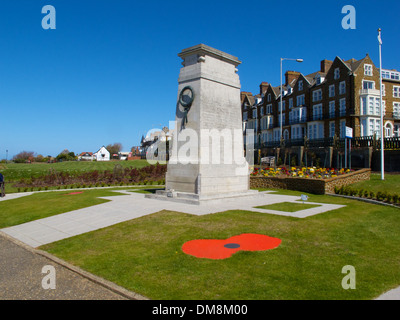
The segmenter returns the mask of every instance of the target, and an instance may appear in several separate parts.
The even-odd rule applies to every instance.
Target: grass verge
[[[254,207],[256,208],[279,211],[288,212],[295,212],[312,208],[318,207],[321,205],[316,205],[299,203],[287,202],[282,202],[284,203],[279,203],[268,205]]]
[[[260,213],[234,210],[210,215],[198,216],[169,211],[163,211],[47,245],[41,248],[75,265],[133,291],[153,299],[260,299],[264,300],[285,299],[351,300],[372,299],[400,284],[400,253],[398,249],[400,242],[400,213],[398,209],[380,206],[335,197],[309,195],[309,201],[347,205],[343,208],[304,219]],[[283,241],[277,249],[261,252],[239,252],[225,260],[200,259],[184,254],[180,248],[187,241],[195,239],[223,239],[243,233],[257,233],[279,238]],[[343,277],[342,268],[350,264],[356,268],[356,290],[344,290],[341,285]],[[301,196],[298,192],[279,190],[279,193]]]

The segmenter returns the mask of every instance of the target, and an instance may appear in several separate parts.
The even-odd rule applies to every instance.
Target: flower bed
[[[257,168],[257,166],[251,174],[253,176],[276,177],[294,178],[321,179],[328,179],[333,178],[354,172],[354,170],[346,169],[325,168],[307,167],[303,167],[299,168],[295,167],[285,168],[287,167],[277,168]]]
[[[284,189],[294,190],[317,194],[335,193],[335,187],[338,188],[352,184],[360,181],[369,180],[371,171],[370,169],[364,169],[353,171],[346,169],[339,170],[323,168],[319,169],[315,168],[290,168],[290,170],[283,168],[277,168],[276,170],[272,168],[254,170],[251,174],[250,181],[251,188]]]

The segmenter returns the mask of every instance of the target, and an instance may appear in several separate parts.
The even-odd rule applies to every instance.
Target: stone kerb
[[[274,177],[254,176],[250,177],[250,184],[251,188],[286,189],[306,192],[314,194],[334,194],[335,187],[346,186],[361,181],[370,180],[371,169],[362,169],[360,170],[336,177],[327,179],[294,178],[290,177],[286,178]]]

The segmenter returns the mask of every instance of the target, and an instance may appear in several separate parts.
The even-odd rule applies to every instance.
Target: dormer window
[[[271,94],[268,94],[267,101],[270,102],[271,102]]]
[[[324,81],[324,77],[320,76],[322,75],[317,74],[316,78],[315,78],[317,86],[318,85],[319,85]]]

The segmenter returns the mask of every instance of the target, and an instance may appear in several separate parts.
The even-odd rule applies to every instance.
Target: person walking
[[[5,197],[5,186],[4,177],[0,172],[0,197]]]

